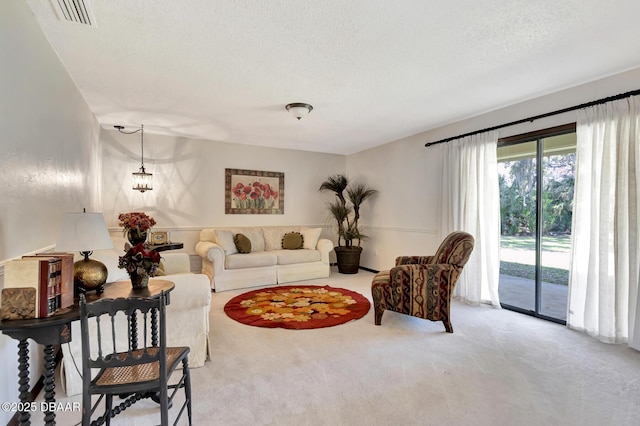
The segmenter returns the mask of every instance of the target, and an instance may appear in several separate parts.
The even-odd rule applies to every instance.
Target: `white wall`
[[[104,173],[103,190],[105,219],[112,232],[117,232],[117,217],[119,213],[133,211],[145,211],[157,220],[156,230],[168,229],[172,240],[185,242],[185,252],[193,254],[200,230],[205,227],[225,226],[276,225],[325,225],[327,215],[323,205],[328,198],[326,194],[318,192],[318,188],[329,174],[344,173],[346,157],[339,155],[270,148],[149,134],[146,130],[144,147],[146,171],[153,174],[153,190],[142,193],[132,190],[131,173],[140,168],[140,134],[124,135],[115,130],[103,130],[101,134]],[[224,196],[225,180],[225,168],[229,168],[283,172],[285,176],[284,215],[225,214]]]
[[[55,243],[64,213],[68,211],[93,210],[99,205],[97,148],[99,129],[97,121],[44,36],[26,3],[22,1],[2,1],[0,5],[0,95],[0,289],[3,285],[3,264],[5,260],[48,247]],[[0,402],[18,401],[17,352],[17,341],[0,335]],[[32,387],[41,374],[41,348],[33,343],[30,347],[31,381]],[[0,423],[5,425],[14,413],[1,411]],[[34,422],[42,421],[39,412],[34,418]]]
[[[439,226],[439,204],[442,167],[440,155],[441,148],[429,151],[423,147],[422,136],[414,136],[349,156],[347,163],[347,171],[350,179],[364,182],[380,192],[364,203],[361,209],[361,218],[367,238],[361,243],[364,248],[361,260],[361,265],[372,269],[381,270],[392,266],[396,256],[403,254],[428,254],[437,247],[437,234]]]
[[[378,147],[348,156],[347,161],[347,172],[352,177],[362,179],[380,192],[372,202],[367,201],[362,210],[362,219],[369,239],[363,242],[362,266],[377,270],[387,269],[393,266],[396,255],[432,255],[441,240],[440,229],[440,205],[442,174],[443,144],[425,148],[423,144],[469,132],[514,121],[634,90],[640,89],[640,68],[555,93],[435,129]],[[576,112],[572,112],[500,130],[500,137],[515,135],[576,121]]]

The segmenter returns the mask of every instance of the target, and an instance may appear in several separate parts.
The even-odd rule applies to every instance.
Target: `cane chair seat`
[[[107,368],[101,371],[93,381],[96,387],[103,387],[126,386],[136,383],[141,383],[158,380],[160,377],[159,362],[157,362],[128,366]],[[174,370],[183,357],[189,353],[189,347],[169,347],[166,351],[167,355],[166,360],[166,369],[167,373]],[[140,349],[134,351],[130,354],[126,352],[118,353],[118,358],[122,360],[129,356],[140,357],[145,350]],[[157,352],[158,348],[147,348],[146,351],[153,354]]]

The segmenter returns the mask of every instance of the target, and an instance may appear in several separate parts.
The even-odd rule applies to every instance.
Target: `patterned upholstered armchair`
[[[474,237],[465,232],[458,231],[446,236],[434,256],[401,256],[396,259],[396,267],[386,271],[382,271],[375,275],[372,282],[372,292],[375,314],[375,324],[380,325],[384,310],[389,310],[433,321],[442,321],[447,332],[452,333],[453,329],[450,320],[450,307],[452,294],[458,277],[469,258],[474,246]]]

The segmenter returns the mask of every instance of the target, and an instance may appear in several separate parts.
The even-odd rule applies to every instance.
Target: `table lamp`
[[[71,251],[80,252],[85,258],[74,263],[74,289],[76,294],[94,290],[99,294],[103,292],[108,273],[106,266],[100,261],[89,258],[93,251],[113,248],[113,244],[108,232],[102,213],[88,213],[84,211],[80,213],[66,213],[56,247],[56,251]]]

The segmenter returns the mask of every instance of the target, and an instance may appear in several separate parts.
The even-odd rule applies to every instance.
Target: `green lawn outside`
[[[535,266],[531,264],[535,250],[535,236],[501,236],[501,248],[511,250],[512,255],[509,261],[501,261],[500,266],[500,273],[511,276],[534,280],[535,278]],[[571,235],[563,235],[561,236],[543,236],[542,243],[542,249],[543,253],[561,253],[568,256],[571,244]],[[544,266],[541,269],[542,277],[542,281],[557,284],[568,285],[569,270],[561,268]],[[526,252],[522,262],[513,261],[520,257],[517,253],[522,252]],[[513,252],[516,255],[514,260]]]
[[[561,252],[567,252],[570,250],[571,242],[571,235],[564,235],[560,236],[542,236],[542,251]],[[501,247],[510,249],[531,250],[535,250],[535,236],[501,236]]]
[[[511,262],[500,261],[500,273],[511,276],[534,280],[535,278],[535,269],[534,265],[530,265]],[[568,285],[569,270],[549,267],[541,267],[542,281],[557,284]]]

